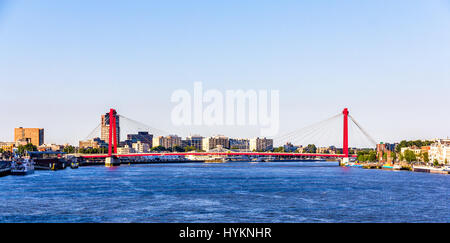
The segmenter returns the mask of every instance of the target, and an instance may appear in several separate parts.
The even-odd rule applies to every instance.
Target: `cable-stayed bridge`
[[[352,157],[356,157],[355,154],[350,153],[349,134],[350,129],[354,135],[359,135],[359,137],[355,137],[351,140],[365,140],[370,147],[376,146],[376,142],[350,114],[346,107],[342,112],[324,120],[311,125],[273,138],[275,144],[283,144],[287,143],[302,144],[314,144],[319,141],[336,140],[337,137],[342,141],[340,145],[338,143],[340,153],[311,153],[281,152],[264,152],[220,151],[198,152],[193,151],[189,152],[162,152],[140,153],[118,153],[118,144],[120,140],[120,132],[117,126],[119,118],[122,123],[120,130],[124,133],[131,130],[146,131],[156,136],[169,134],[168,132],[149,126],[122,115],[119,115],[115,109],[110,109],[109,113],[102,117],[102,122],[109,124],[106,128],[100,124],[88,135],[88,138],[97,135],[100,129],[108,129],[101,133],[108,134],[107,141],[108,148],[107,153],[101,154],[79,154],[81,158],[88,159],[97,158],[95,159],[105,158],[106,162],[121,158],[127,158],[151,156],[222,156],[226,157],[241,156],[250,156],[254,157],[263,156],[271,156],[297,158],[338,158],[345,162]],[[336,125],[337,120],[339,128],[330,124]],[[124,127],[123,123],[130,124]],[[129,127],[135,127],[130,129]]]

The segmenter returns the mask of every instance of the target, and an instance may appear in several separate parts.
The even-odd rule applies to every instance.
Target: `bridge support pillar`
[[[348,164],[349,162],[349,158],[347,157],[342,158],[339,162],[339,166],[344,166]]]
[[[340,162],[340,166],[342,166],[349,163],[349,146],[348,127],[348,120],[349,112],[347,108],[346,107],[343,111],[343,116],[344,114],[343,121],[343,152],[344,156]]]
[[[108,167],[120,166],[120,162],[119,158],[116,157],[116,156],[112,156],[110,157],[106,157],[105,160],[105,166]]]

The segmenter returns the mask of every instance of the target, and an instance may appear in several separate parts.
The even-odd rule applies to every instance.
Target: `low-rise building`
[[[79,147],[82,148],[93,148],[108,147],[108,144],[104,141],[97,137],[97,138],[92,139],[83,141],[79,141]]]
[[[38,147],[39,152],[40,151],[62,151],[64,149],[64,145],[50,144],[44,144]]]
[[[118,147],[117,149],[117,153],[120,154],[129,154],[137,152],[133,149],[134,148],[128,146],[128,145],[123,146],[125,147]]]
[[[405,151],[409,150],[413,152],[416,156],[420,156],[422,153],[422,149],[417,147],[418,146],[412,146],[410,147],[405,147],[401,148],[401,154],[404,155],[405,153]]]
[[[395,149],[395,146],[393,146],[390,144],[381,142],[380,144],[377,144],[377,150],[376,148],[377,153],[377,157],[380,162],[392,163],[393,161],[393,156],[392,158],[393,153],[394,153],[392,149]]]
[[[13,142],[0,142],[0,148],[4,151],[8,151],[12,153],[14,148],[14,144],[16,143]]]
[[[150,147],[148,143],[144,143],[140,141],[137,142],[132,144],[132,148],[133,148],[135,152],[140,153],[146,153],[150,151]]]
[[[321,154],[329,154],[329,148],[327,147],[319,147],[318,149],[317,147],[316,153]]]
[[[431,148],[431,146],[422,146],[421,148],[423,155],[425,153],[429,153]]]

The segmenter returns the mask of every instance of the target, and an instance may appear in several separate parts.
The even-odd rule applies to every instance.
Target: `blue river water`
[[[399,171],[368,170],[357,168],[342,168],[331,162],[239,163],[206,164],[202,163],[134,165],[112,168],[100,167],[82,167],[76,170],[68,169],[60,171],[39,171],[26,177],[10,176],[0,178],[0,222],[261,222],[450,222],[450,175],[445,175]]]

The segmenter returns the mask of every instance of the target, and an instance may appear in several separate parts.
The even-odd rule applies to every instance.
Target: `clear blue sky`
[[[281,133],[305,126],[339,112],[347,106],[359,121],[376,139],[388,142],[401,139],[445,137],[450,136],[450,1],[431,0],[365,1],[360,0],[318,1],[246,1],[94,1],[72,0],[58,1],[0,0],[0,102],[2,109],[0,120],[0,141],[12,141],[14,127],[44,127],[46,131],[46,143],[75,143],[86,136],[99,122],[99,116],[112,106],[124,115],[165,130],[171,130],[170,112],[174,104],[169,102],[173,90],[181,88],[192,90],[194,81],[202,81],[205,88],[226,89],[279,89],[281,106]],[[252,137],[259,134],[257,129],[237,129],[219,128],[217,132],[232,136]],[[207,128],[193,128],[192,132],[210,135]]]

